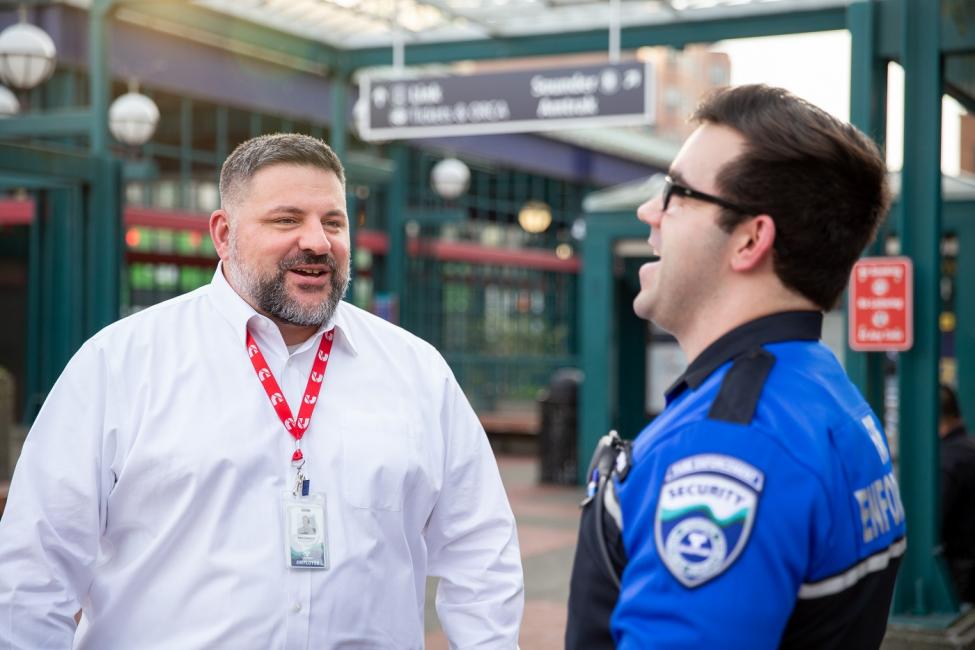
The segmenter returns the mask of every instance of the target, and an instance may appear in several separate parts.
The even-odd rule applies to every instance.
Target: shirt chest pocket
[[[409,422],[391,415],[369,414],[354,422],[347,422],[341,431],[342,445],[341,467],[343,496],[350,505],[357,508],[393,511],[401,511],[408,479],[416,463],[416,432]]]

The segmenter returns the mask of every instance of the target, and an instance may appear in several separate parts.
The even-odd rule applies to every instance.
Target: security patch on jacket
[[[655,518],[655,540],[658,553],[670,573],[687,588],[700,586],[724,572],[741,554],[748,542],[764,482],[764,473],[751,465],[731,456],[716,454],[699,454],[682,459],[668,467],[660,491]]]

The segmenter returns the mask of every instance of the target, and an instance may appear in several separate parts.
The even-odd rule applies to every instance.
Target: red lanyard
[[[264,357],[248,329],[246,341],[248,353],[258,377],[267,394],[274,409],[278,415],[287,432],[295,439],[296,448],[292,458],[292,463],[300,463],[304,458],[298,443],[309,427],[311,417],[316,405],[327,365],[334,337],[334,329],[324,333],[310,373],[304,396],[301,403],[297,419],[294,418],[280,388],[268,366]]]

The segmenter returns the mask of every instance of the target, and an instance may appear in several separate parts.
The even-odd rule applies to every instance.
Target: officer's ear
[[[749,218],[738,224],[733,231],[731,237],[733,246],[731,258],[732,269],[739,272],[745,272],[752,271],[772,262],[772,254],[776,233],[775,223],[771,216],[763,213]]]

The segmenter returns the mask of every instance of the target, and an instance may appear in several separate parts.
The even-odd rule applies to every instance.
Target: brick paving
[[[538,461],[532,457],[501,455],[498,459],[503,481],[517,521],[526,585],[526,603],[520,638],[521,650],[563,650],[570,569],[574,554],[579,515],[579,503],[583,494],[583,488],[538,485]],[[435,581],[428,581],[426,607],[426,650],[447,650],[448,644],[439,626],[434,609]]]

